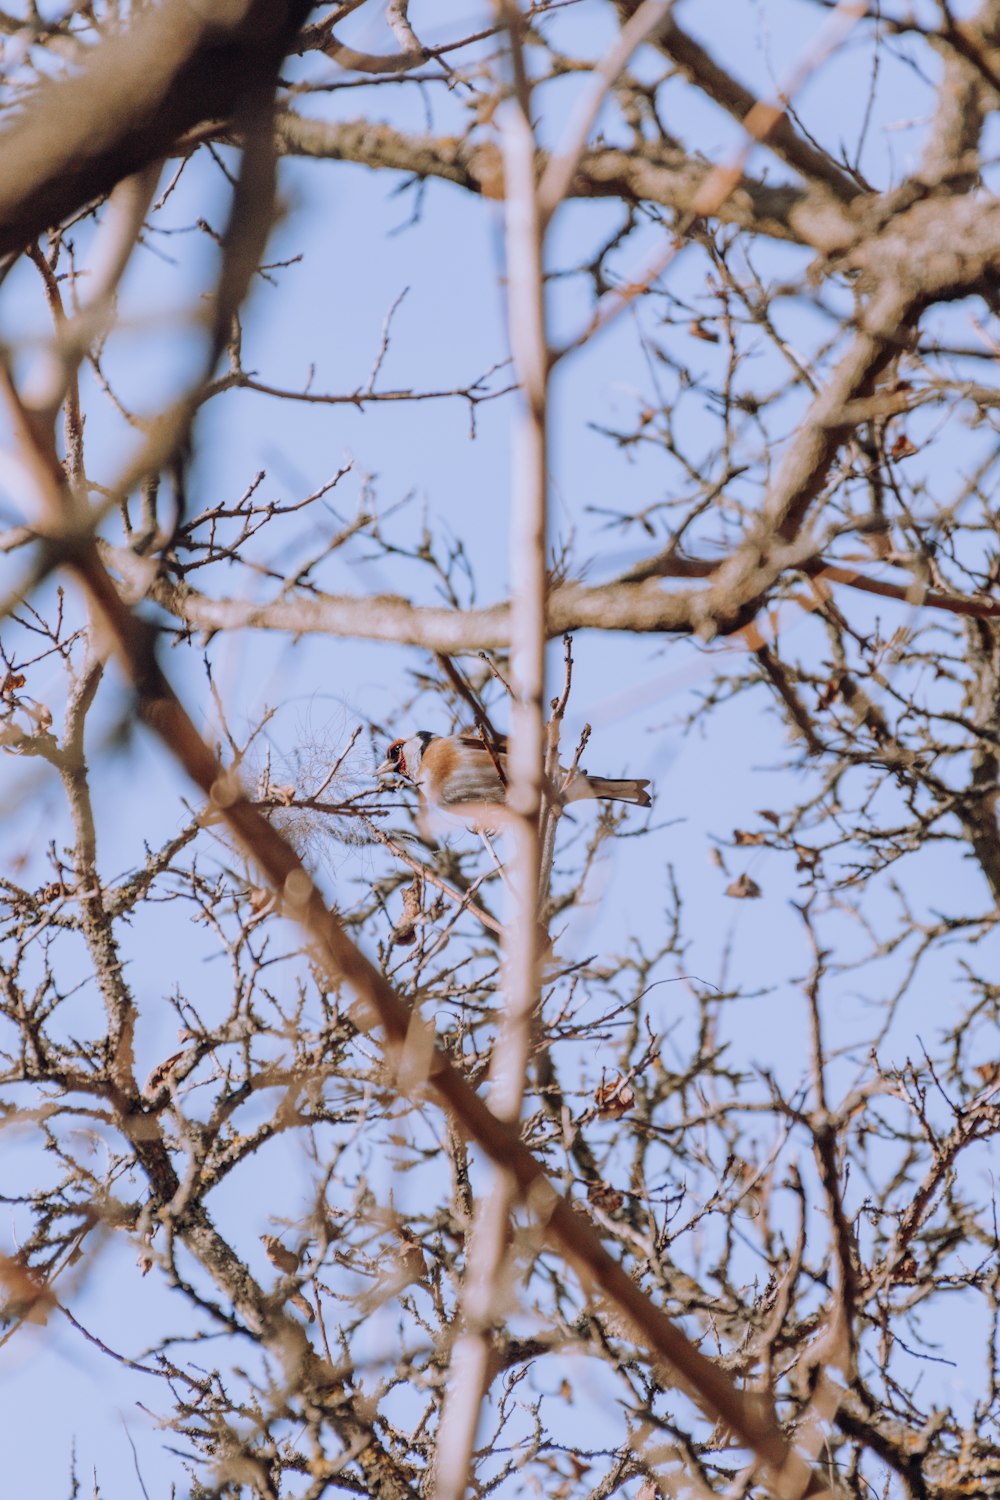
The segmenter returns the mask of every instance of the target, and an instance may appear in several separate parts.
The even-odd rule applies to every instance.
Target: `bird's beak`
[[[394,776],[399,774],[396,766],[388,759],[381,763],[376,770],[375,775],[377,779],[382,780],[389,776]]]

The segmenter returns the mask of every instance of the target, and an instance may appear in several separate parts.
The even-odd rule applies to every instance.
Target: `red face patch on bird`
[[[408,775],[404,752],[405,739],[397,739],[388,747],[386,761],[394,770],[403,775]]]

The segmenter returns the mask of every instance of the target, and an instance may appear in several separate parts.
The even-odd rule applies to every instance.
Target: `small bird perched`
[[[420,729],[407,739],[394,740],[376,774],[380,778],[401,776],[418,786],[422,801],[434,809],[458,814],[462,821],[475,828],[485,825],[506,800],[507,762],[505,741],[499,740],[496,757],[482,740],[469,736],[439,736]],[[592,799],[627,802],[643,807],[651,806],[647,779],[608,779],[577,771],[559,794],[565,802]],[[480,806],[491,811],[481,819],[475,812]],[[569,774],[561,769],[561,782]]]

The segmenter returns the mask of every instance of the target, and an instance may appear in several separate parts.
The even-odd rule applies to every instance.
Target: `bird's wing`
[[[462,745],[489,755],[489,751],[483,740],[477,736],[456,736],[457,741]],[[497,735],[494,741],[495,748],[500,755],[505,755],[507,751],[507,736]]]
[[[501,804],[505,801],[506,789],[489,757],[484,755],[461,761],[450,774],[438,793],[437,799],[440,805],[446,807],[474,804]]]

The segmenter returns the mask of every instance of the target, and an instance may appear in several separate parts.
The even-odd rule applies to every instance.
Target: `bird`
[[[419,729],[408,738],[393,741],[376,773],[377,778],[402,777],[417,786],[423,803],[436,810],[455,814],[471,828],[496,826],[496,810],[505,804],[507,788],[506,740],[499,738],[493,751],[481,738],[462,735],[438,735]],[[581,770],[571,774],[560,768],[559,801],[568,802],[590,799],[628,803],[646,808],[652,806],[648,779],[612,779],[590,775]]]

